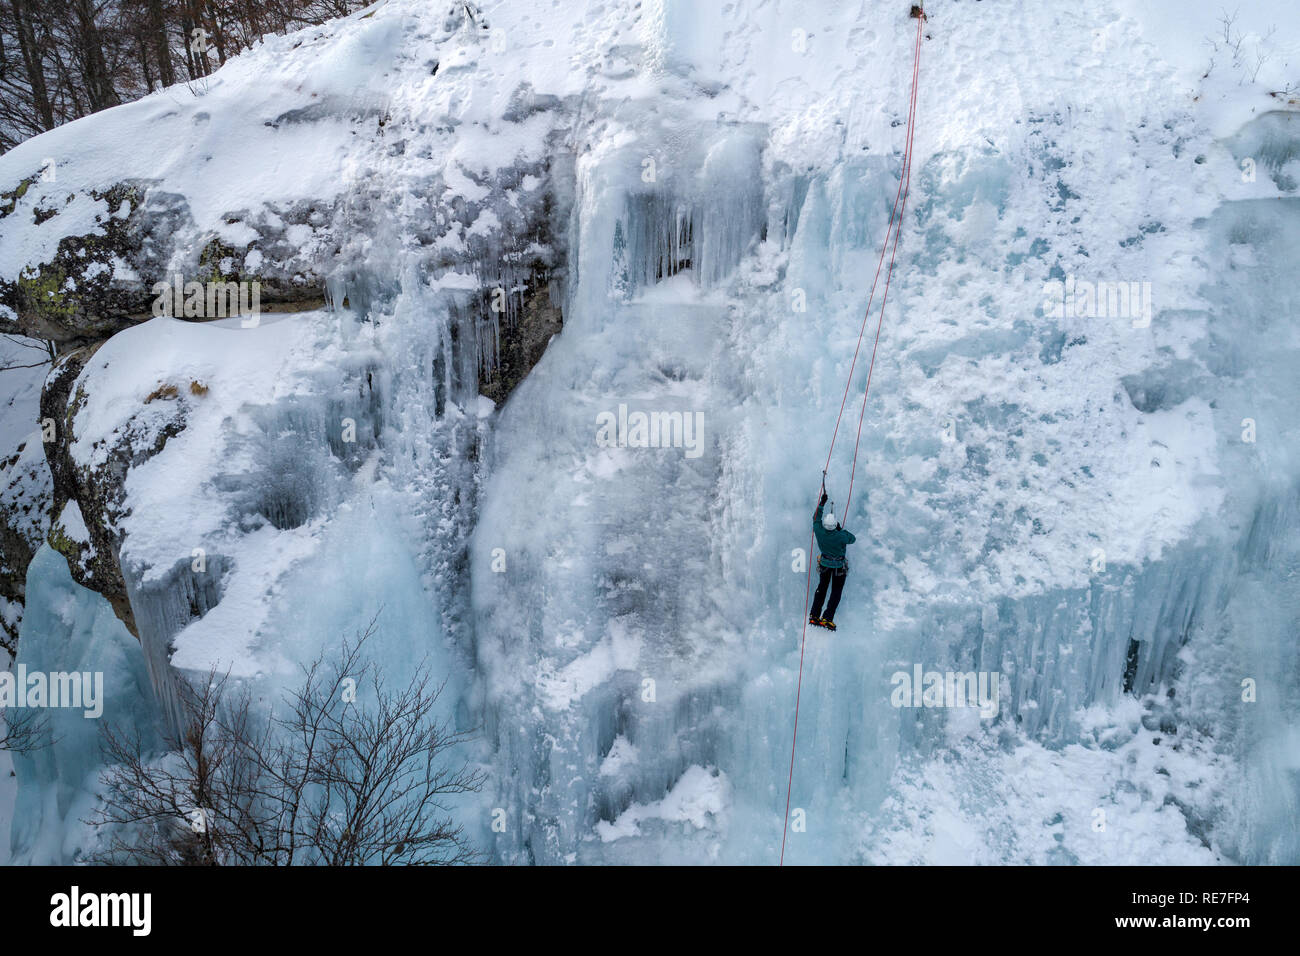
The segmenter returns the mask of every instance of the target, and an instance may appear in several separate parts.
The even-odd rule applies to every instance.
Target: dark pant
[[[847,569],[838,569],[820,568],[819,584],[814,594],[810,613],[811,617],[832,621],[843,591],[847,576]],[[830,597],[823,616],[821,609],[829,586],[830,592]]]

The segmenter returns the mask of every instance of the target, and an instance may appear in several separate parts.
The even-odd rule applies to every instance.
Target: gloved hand
[[[828,499],[827,493],[824,490],[821,494],[819,502],[819,506],[824,506]]]

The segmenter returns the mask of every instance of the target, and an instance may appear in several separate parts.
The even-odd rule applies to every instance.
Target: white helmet
[[[821,523],[826,530],[836,530],[838,523],[836,518],[832,511],[826,511]]]

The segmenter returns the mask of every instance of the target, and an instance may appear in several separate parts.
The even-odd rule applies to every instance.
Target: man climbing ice
[[[841,597],[848,570],[846,547],[856,540],[854,535],[840,526],[832,510],[823,513],[828,497],[823,489],[813,520],[813,528],[820,553],[818,559],[819,583],[812,601],[809,623],[835,631],[836,627],[833,618]],[[821,611],[829,587],[830,594],[823,619]]]

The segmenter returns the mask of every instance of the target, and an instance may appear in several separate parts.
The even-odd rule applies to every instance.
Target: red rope
[[[785,813],[786,826],[783,826],[783,836],[780,861],[779,865],[783,865],[789,815],[789,806],[791,797],[795,751],[795,741],[797,741],[797,729],[806,633],[808,622],[808,610],[810,593],[813,542],[814,536],[810,533],[810,541],[805,600],[803,616],[803,629],[801,633],[799,676],[797,690],[794,726]]]
[[[918,19],[918,33],[911,103],[909,114],[908,139],[904,162],[905,166],[902,205],[898,227],[894,233],[894,243],[882,298],[882,303],[861,407],[850,476],[849,490],[841,513],[847,515],[851,500],[863,422],[881,330],[901,231],[902,218],[910,191],[910,172],[912,160],[912,145],[915,129],[914,119],[917,96],[917,82],[919,75],[919,57],[922,20]]]
[[[896,220],[902,223],[898,216],[900,199],[903,195],[905,175],[910,169],[910,156],[912,125],[916,99],[917,69],[919,65],[920,29],[921,22],[918,18],[918,32],[914,52],[914,70],[909,107],[908,135],[905,141],[904,167],[900,172],[899,186],[892,208],[873,281],[850,368],[823,472],[828,471],[842,417],[871,309],[885,252],[888,248],[891,232],[895,231]]]
[[[899,184],[868,301],[831,441],[823,476],[828,469],[871,309],[879,274],[892,231],[894,240],[869,368],[858,425],[848,494],[842,513],[846,514],[851,497],[866,403],[883,321],[884,311],[893,270],[910,181],[910,173],[919,72],[919,57],[921,46],[923,22],[919,17],[914,52],[914,62],[903,164]],[[815,536],[810,536],[809,558],[800,646],[800,655],[794,720],[780,860],[782,867],[787,840],[796,746],[811,585],[812,552]]]

